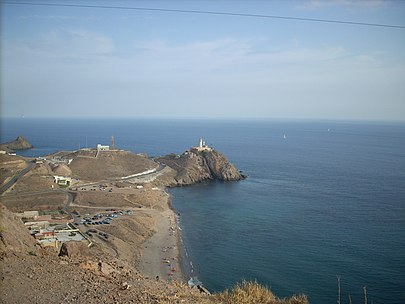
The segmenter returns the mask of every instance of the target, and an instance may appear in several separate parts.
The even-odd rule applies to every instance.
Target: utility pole
[[[115,150],[115,140],[114,136],[111,136],[111,146],[112,150]]]

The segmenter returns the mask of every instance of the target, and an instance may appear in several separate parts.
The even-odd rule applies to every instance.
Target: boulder
[[[70,241],[62,244],[59,254],[59,256],[78,257],[82,257],[89,256],[89,250],[87,241]]]
[[[0,251],[5,253],[10,252],[17,252],[26,253],[34,255],[38,253],[35,239],[30,235],[28,229],[24,225],[21,220],[21,219],[7,209],[4,205],[0,204]]]

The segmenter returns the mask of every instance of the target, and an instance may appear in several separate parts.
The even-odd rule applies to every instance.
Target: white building
[[[192,150],[201,151],[212,151],[213,149],[207,145],[204,139],[200,137],[199,144],[197,147],[193,147]]]
[[[68,177],[60,176],[54,176],[54,182],[59,185],[64,186],[70,186],[72,181],[72,178]]]
[[[111,148],[107,145],[105,145],[97,144],[97,150],[100,151],[107,151]]]
[[[16,216],[20,218],[31,219],[37,220],[36,219],[38,218],[39,214],[39,212],[37,211],[25,211],[22,213],[16,213]]]

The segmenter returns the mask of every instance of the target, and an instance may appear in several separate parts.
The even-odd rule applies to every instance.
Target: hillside
[[[24,169],[28,166],[26,162],[22,157],[18,156],[4,154],[0,154],[0,186],[1,186],[8,182],[10,179],[12,177],[20,171]]]
[[[162,303],[229,304],[233,303],[308,304],[306,296],[296,296],[286,299],[279,299],[265,287],[255,283],[243,283],[228,291],[218,294],[209,295],[199,292],[197,288],[192,289],[182,283],[175,281],[171,282],[144,277],[139,274],[136,269],[123,261],[109,257],[105,255],[92,256],[91,251],[80,243],[74,242],[63,248],[64,255],[59,256],[51,251],[37,249],[34,240],[19,220],[2,205],[0,209],[2,226],[0,233],[1,240],[0,245],[1,252],[0,265],[2,272],[2,279],[0,283],[0,303],[92,303]]]
[[[109,179],[115,179],[146,171],[152,169],[157,168],[159,165],[145,157],[126,151],[103,151],[98,153],[97,157],[93,156],[83,156],[81,151],[80,151],[64,156],[67,158],[73,158],[73,160],[69,166],[69,167],[72,172],[71,176],[85,181],[99,181]]]
[[[22,253],[35,252],[36,250],[36,243],[33,237],[29,235],[28,231],[19,218],[18,218],[4,206],[5,205],[0,204],[0,250],[2,254],[9,252],[18,252]]]

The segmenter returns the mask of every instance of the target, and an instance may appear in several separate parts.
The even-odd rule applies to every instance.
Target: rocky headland
[[[33,145],[27,141],[24,137],[20,136],[19,136],[13,141],[1,144],[0,145],[0,150],[6,151],[9,152],[20,150],[25,150],[33,148]]]
[[[180,155],[172,154],[156,158],[155,160],[172,168],[175,172],[173,180],[168,182],[167,186],[171,187],[178,186],[192,185],[207,180],[234,181],[240,181],[247,177],[241,173],[223,154],[215,150],[204,150],[200,151],[196,149],[192,149]]]

